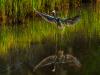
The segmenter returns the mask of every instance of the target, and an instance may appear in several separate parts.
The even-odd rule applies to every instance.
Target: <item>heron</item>
[[[49,15],[45,13],[42,13],[38,11],[34,8],[35,12],[39,15],[46,21],[50,22],[51,23],[56,23],[56,24],[59,29],[63,29],[65,26],[69,26],[73,25],[79,21],[80,19],[80,15],[77,15],[71,18],[65,18],[63,19],[59,17],[57,17],[55,10],[52,11],[53,15]]]
[[[79,60],[74,56],[69,53],[70,54],[64,54],[64,51],[63,50],[59,50],[56,55],[52,55],[45,58],[36,65],[33,70],[34,72],[38,69],[42,67],[44,67],[50,65],[54,65],[54,68],[50,71],[55,72],[56,70],[56,66],[60,64],[68,64],[70,66],[80,68],[81,66],[81,64]]]

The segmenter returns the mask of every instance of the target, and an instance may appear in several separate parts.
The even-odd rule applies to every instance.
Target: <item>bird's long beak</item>
[[[51,72],[55,72],[55,68],[51,70],[53,71]]]

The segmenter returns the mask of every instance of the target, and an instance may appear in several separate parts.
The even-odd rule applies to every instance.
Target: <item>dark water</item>
[[[37,65],[41,60],[50,55],[55,54],[56,47],[54,46],[56,46],[55,43],[54,43],[51,41],[48,42],[48,40],[44,40],[46,41],[42,43],[30,43],[30,45],[25,48],[21,48],[13,47],[15,48],[10,48],[7,55],[5,56],[7,57],[2,56],[0,59],[0,75],[48,75],[46,74],[51,75],[66,75],[68,74],[67,70],[68,71],[67,65],[66,68],[63,69],[63,66],[58,68],[56,72],[53,72],[51,71],[53,67],[53,65],[44,67],[39,69],[35,72],[33,72],[33,67],[34,69],[35,65]]]
[[[94,49],[89,49],[93,51],[93,52],[86,50],[88,51],[83,51],[87,49],[81,50],[82,48],[75,48],[74,54],[79,58],[83,66],[81,70],[77,71],[76,71],[72,68],[70,68],[65,65],[62,66],[58,68],[56,72],[52,72],[51,69],[52,71],[53,66],[47,66],[39,69],[34,72],[33,71],[34,66],[38,64],[42,59],[50,55],[55,53],[55,48],[53,43],[49,44],[51,43],[49,42],[45,44],[35,44],[31,43],[30,47],[24,49],[18,48],[13,48],[9,50],[9,53],[5,59],[3,58],[4,57],[0,58],[0,75],[48,75],[46,74],[51,75],[83,75],[83,74],[88,72],[85,70],[91,69],[88,67],[95,66],[97,67],[99,69],[99,68],[100,67],[95,65],[97,64],[99,65],[99,59],[97,57],[100,55],[98,54],[100,51],[99,51],[100,49],[96,48],[93,50]],[[90,71],[90,75],[93,71],[95,74],[95,67],[94,67],[92,71]],[[81,51],[79,53],[77,50],[78,49]],[[99,70],[96,70],[97,72],[98,74],[99,72]],[[98,53],[94,51],[97,50],[98,50]],[[66,52],[66,47],[65,50]],[[95,59],[94,61],[92,60]],[[90,62],[93,61],[92,63]]]

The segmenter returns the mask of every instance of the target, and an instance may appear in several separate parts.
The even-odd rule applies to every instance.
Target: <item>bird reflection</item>
[[[71,54],[70,53],[66,54],[65,55],[63,50],[59,50],[57,53],[57,54],[49,56],[43,59],[40,63],[35,66],[33,70],[34,72],[39,68],[44,67],[50,65],[52,65],[53,63],[54,66],[52,70],[52,72],[55,72],[56,70],[56,66],[60,64],[68,64],[70,66],[77,67],[75,68],[80,68],[81,66],[80,61],[75,57]]]

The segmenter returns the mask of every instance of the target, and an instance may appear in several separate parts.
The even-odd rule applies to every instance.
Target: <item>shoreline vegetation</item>
[[[90,9],[91,10],[95,10],[96,4],[97,2],[93,0],[86,1],[84,0],[78,0],[74,1],[74,0],[72,1],[68,0],[64,1],[66,0],[62,1],[62,0],[57,1],[57,0],[52,1],[52,3],[48,0],[42,0],[44,1],[40,0],[15,0],[17,1],[13,0],[0,0],[0,23],[6,23],[10,24],[8,23],[12,24],[10,23],[15,24],[13,23],[18,24],[16,23],[20,24],[21,22],[21,24],[25,22],[26,19],[33,19],[34,15],[35,17],[36,15],[34,12],[34,8],[35,8],[40,11],[42,12],[49,13],[53,10],[55,9],[58,13],[60,16],[64,16],[65,13],[65,16],[70,16],[74,15],[78,13],[79,14],[81,13],[81,9],[86,8],[85,6],[87,6],[88,9],[86,10]],[[95,9],[90,8],[92,7]]]

